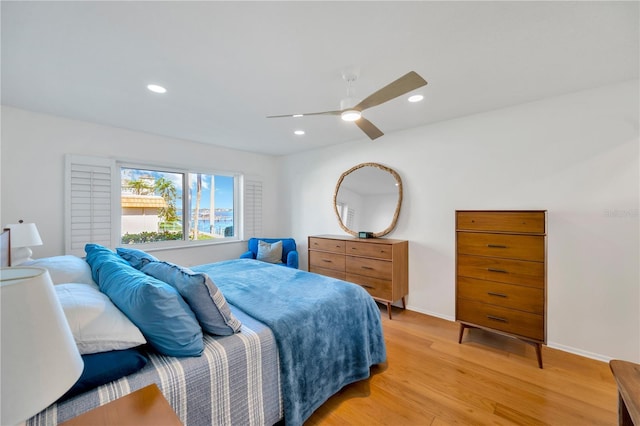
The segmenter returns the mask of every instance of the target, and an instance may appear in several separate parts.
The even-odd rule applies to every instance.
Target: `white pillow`
[[[81,283],[66,283],[54,286],[54,287],[65,314],[78,348],[81,354],[87,354],[131,348],[147,342],[140,331],[111,301],[108,296],[100,292],[97,288]]]
[[[22,263],[21,266],[27,266],[44,268],[48,270],[54,285],[65,283],[77,283],[92,284],[97,287],[92,277],[91,268],[85,260],[79,257],[71,255],[56,256],[32,260]]]
[[[259,240],[258,250],[256,258],[262,261],[272,263],[282,263],[282,241],[278,241],[271,244],[265,241]]]

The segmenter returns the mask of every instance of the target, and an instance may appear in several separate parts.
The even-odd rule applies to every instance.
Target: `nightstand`
[[[183,426],[179,419],[156,385],[152,384],[118,399],[82,414],[61,424],[61,426],[135,426]]]
[[[618,424],[624,426],[640,425],[640,365],[635,363],[621,360],[611,360],[609,363],[618,387]]]

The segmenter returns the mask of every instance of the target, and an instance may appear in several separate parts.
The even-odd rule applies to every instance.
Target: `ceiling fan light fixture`
[[[155,93],[163,94],[167,92],[167,89],[159,85],[153,84],[149,84],[148,86],[147,84],[147,89]]]
[[[355,121],[361,118],[361,112],[356,110],[346,110],[341,113],[341,116],[342,120],[347,121]]]

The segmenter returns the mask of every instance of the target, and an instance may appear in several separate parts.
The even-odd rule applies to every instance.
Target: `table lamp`
[[[84,365],[61,306],[58,300],[48,271],[40,268],[24,267],[0,268],[0,336],[1,342],[0,357],[0,425],[15,425],[28,419],[54,402],[68,390],[78,379],[83,371]]]
[[[30,247],[42,245],[43,243],[37,229],[36,225],[33,223],[25,223],[20,219],[18,224],[10,224],[5,227],[11,229],[11,249],[12,247],[11,258],[12,264],[14,267],[31,259],[32,251]]]

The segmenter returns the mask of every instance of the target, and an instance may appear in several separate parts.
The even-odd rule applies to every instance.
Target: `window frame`
[[[118,200],[115,206],[118,212],[115,216],[119,218],[116,225],[118,238],[117,242],[118,246],[124,246],[142,249],[167,249],[222,244],[243,241],[242,227],[243,216],[240,206],[241,189],[242,173],[207,169],[195,169],[160,165],[135,161],[124,161],[116,160],[116,174],[118,178]],[[146,243],[138,243],[126,244],[122,243],[122,225],[121,182],[122,168],[129,169],[154,171],[161,173],[174,173],[182,175],[182,208],[183,238],[178,240],[171,240]],[[230,237],[202,240],[189,240],[191,216],[193,212],[191,208],[191,197],[190,176],[198,174],[233,177],[233,217],[234,235]]]

